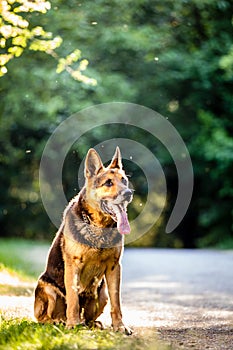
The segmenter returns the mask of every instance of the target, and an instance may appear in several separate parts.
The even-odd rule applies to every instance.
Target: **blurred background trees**
[[[51,239],[56,229],[49,221],[40,200],[38,172],[41,155],[46,142],[53,131],[64,119],[86,107],[105,102],[122,101],[135,103],[151,108],[168,118],[184,139],[192,158],[195,176],[194,194],[191,205],[183,221],[173,234],[164,234],[164,227],[177,195],[177,177],[173,162],[166,150],[138,130],[129,131],[131,139],[139,139],[156,155],[165,170],[168,189],[168,202],[161,219],[137,245],[178,247],[233,246],[232,223],[232,189],[233,127],[232,117],[233,107],[232,91],[233,87],[232,5],[230,0],[172,0],[98,1],[53,0],[46,11],[20,11],[16,13],[29,23],[26,27],[30,34],[36,28],[41,28],[39,37],[32,36],[25,41],[15,40],[19,34],[8,36],[2,32],[0,61],[3,68],[0,80],[0,128],[0,191],[1,195],[0,208],[1,236],[14,236]],[[71,174],[76,174],[78,166],[88,148],[106,139],[106,129],[102,128],[94,134],[88,134],[77,150],[73,149],[68,156],[64,173],[64,186],[69,200],[76,192],[77,187]],[[146,201],[147,188],[142,186],[142,173],[129,162],[126,166],[130,168],[138,191],[135,201]],[[8,0],[12,11],[21,4],[30,2]],[[10,19],[3,16],[1,25],[15,25]],[[116,136],[116,130],[108,131],[108,138]],[[56,39],[59,44],[47,47]],[[7,60],[11,46],[17,48],[10,50],[11,58]],[[135,215],[133,204],[130,215]],[[46,3],[40,0],[35,3]]]

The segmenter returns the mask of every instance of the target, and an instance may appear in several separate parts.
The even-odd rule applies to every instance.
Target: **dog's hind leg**
[[[53,312],[52,317],[55,323],[61,323],[59,322],[65,323],[66,319],[66,305],[65,298],[57,294],[56,299],[56,303],[55,308]]]
[[[34,312],[34,315],[37,320],[37,321],[42,323],[47,322],[48,318],[47,313],[48,303],[48,299],[47,295],[44,290],[44,286],[40,284],[42,283],[39,281],[37,286],[35,290]]]
[[[49,323],[53,322],[53,313],[55,309],[56,304],[57,294],[53,287],[49,285],[45,285],[41,282],[39,281],[38,285],[35,291],[35,292],[34,315],[37,320],[42,323],[46,323],[45,322]]]
[[[51,319],[53,318],[53,313],[55,309],[56,304],[57,294],[53,287],[52,287],[49,285],[48,284],[45,288],[45,292],[47,296],[48,300],[47,313],[48,318]]]

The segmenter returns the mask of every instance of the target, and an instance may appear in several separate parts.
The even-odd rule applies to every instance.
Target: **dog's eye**
[[[123,176],[121,180],[124,185],[127,185],[127,181]]]
[[[108,179],[104,184],[104,186],[110,187],[113,186],[113,183],[111,179]]]

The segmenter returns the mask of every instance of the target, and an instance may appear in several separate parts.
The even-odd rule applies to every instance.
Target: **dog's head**
[[[111,216],[113,220],[117,222],[118,231],[122,234],[126,234],[130,233],[130,228],[127,215],[127,206],[132,200],[133,193],[128,186],[128,180],[122,167],[121,154],[118,146],[111,162],[108,167],[104,167],[100,157],[94,149],[89,149],[85,162],[86,194],[88,201],[92,208],[98,211],[102,211],[106,215]]]

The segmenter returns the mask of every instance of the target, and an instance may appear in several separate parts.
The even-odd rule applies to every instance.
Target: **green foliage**
[[[219,63],[221,68],[225,71],[226,75],[226,77],[230,80],[232,79],[233,75],[233,46],[231,46],[228,53],[221,58]]]
[[[192,145],[195,150],[195,155],[198,159],[200,164],[197,171],[197,178],[204,177],[205,180],[203,184],[200,184],[201,188],[202,197],[199,202],[199,227],[209,232],[203,237],[199,241],[200,246],[210,245],[221,246],[226,246],[225,242],[230,242],[232,229],[231,225],[232,215],[231,205],[233,196],[233,190],[231,177],[233,157],[233,141],[224,125],[224,120],[220,119],[208,112],[200,111],[198,115],[198,119],[200,124],[200,131]],[[230,243],[229,248],[232,247]]]
[[[231,172],[232,154],[232,116],[233,111],[232,90],[232,37],[231,2],[227,0],[159,1],[134,1],[110,1],[102,0],[81,2],[54,0],[50,10],[36,17],[33,13],[16,13],[29,22],[30,31],[39,26],[41,35],[37,37],[35,31],[33,39],[9,38],[10,42],[14,39],[14,44],[5,42],[6,48],[15,46],[23,49],[23,54],[7,63],[8,74],[2,77],[1,100],[0,186],[2,195],[0,218],[3,229],[2,235],[22,235],[28,237],[52,237],[55,229],[49,224],[40,201],[37,173],[41,154],[46,141],[56,126],[67,117],[87,106],[106,102],[123,101],[137,103],[151,108],[166,116],[181,134],[192,156],[195,175],[195,191],[191,207],[185,219],[171,239],[161,239],[164,225],[176,198],[177,187],[176,172],[173,162],[166,150],[154,140],[136,130],[131,131],[130,137],[146,145],[156,156],[163,166],[166,175],[168,190],[168,201],[162,219],[150,234],[147,244],[192,247],[197,246],[202,238],[209,236],[207,245],[214,245],[232,236],[232,176]],[[106,129],[88,135],[80,146],[75,157],[69,156],[69,175],[64,175],[64,186],[69,193],[68,198],[74,195],[74,190],[77,186],[71,178],[87,149],[106,138]],[[142,184],[144,180],[138,169],[132,168],[138,195],[136,203],[145,202],[147,189]],[[51,50],[42,45],[44,52],[37,46],[35,51],[29,50],[33,41],[35,46],[38,40],[50,41],[62,37],[62,45]],[[52,33],[52,37],[42,38],[45,33]],[[95,80],[83,77],[84,71]],[[57,62],[57,74],[54,68],[54,57]],[[115,134],[107,130],[108,138]],[[132,216],[137,214],[134,207]]]

